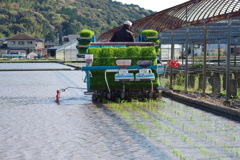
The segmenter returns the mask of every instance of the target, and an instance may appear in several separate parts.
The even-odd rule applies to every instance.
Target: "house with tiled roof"
[[[20,33],[18,34],[13,36],[6,39],[8,48],[13,49],[33,49],[33,51],[36,47],[36,43],[37,39],[31,36],[24,33]]]
[[[43,55],[44,49],[44,41],[39,39],[37,39],[33,37],[32,36],[25,33],[20,33],[18,34],[13,36],[6,39],[8,51],[8,53],[15,52],[19,52],[28,54],[30,52],[36,52],[38,54]]]

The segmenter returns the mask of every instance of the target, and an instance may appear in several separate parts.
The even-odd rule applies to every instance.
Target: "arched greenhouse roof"
[[[209,41],[223,41],[227,39],[227,32],[229,28],[228,26],[231,25],[231,32],[232,38],[236,38],[240,37],[240,0],[191,0],[184,3],[156,13],[138,20],[133,21],[133,31],[136,37],[140,34],[142,30],[148,29],[152,29],[156,30],[160,33],[161,43],[170,44],[170,39],[173,30],[174,32],[174,43],[184,43],[185,39],[186,31],[186,27],[189,34],[189,41],[193,43],[198,43],[202,41],[202,37],[204,33],[204,25],[207,24],[208,26],[208,35]],[[119,30],[123,26],[118,26],[98,36],[97,41],[107,41],[111,39],[111,37],[115,31]],[[231,19],[231,23],[229,25],[229,19]]]

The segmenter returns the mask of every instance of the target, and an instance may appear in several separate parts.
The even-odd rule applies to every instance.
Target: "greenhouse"
[[[76,47],[78,43],[77,39],[72,41],[71,41],[63,45],[58,49],[56,51],[56,59],[58,59],[66,61],[81,61],[84,59],[80,58],[77,57],[78,51]]]

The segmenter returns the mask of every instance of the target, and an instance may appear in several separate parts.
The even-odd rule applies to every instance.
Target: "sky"
[[[142,8],[147,9],[158,12],[163,10],[177,5],[188,1],[190,0],[116,0],[114,1],[122,2],[124,4],[134,4],[138,5]]]

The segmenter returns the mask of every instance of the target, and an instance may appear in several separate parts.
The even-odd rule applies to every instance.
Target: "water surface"
[[[124,119],[114,115],[113,111],[107,110],[92,103],[90,95],[83,95],[86,87],[82,81],[84,77],[84,72],[80,71],[18,71],[0,72],[0,105],[0,160],[11,159],[17,160],[26,159],[34,159],[38,160],[54,159],[58,160],[63,159],[74,159],[78,160],[85,159],[95,160],[130,159],[172,159],[173,156],[165,153],[164,149],[151,143],[145,136],[136,133],[136,131],[126,123]],[[81,89],[69,89],[62,93],[60,99],[60,104],[55,103],[56,90],[69,87],[77,87]]]
[[[13,71],[9,72],[0,72],[0,160],[20,160],[29,159],[44,160],[48,159],[55,160],[64,160],[68,159],[79,160],[120,160],[125,159],[130,160],[164,160],[187,159],[240,159],[240,127],[239,123],[172,101],[166,98],[162,98],[164,102],[131,103],[138,107],[131,107],[131,104],[118,104],[120,107],[113,106],[116,104],[93,104],[91,100],[91,95],[83,95],[86,90],[86,85],[83,81],[85,74],[81,71]],[[71,88],[61,93],[60,102],[59,104],[55,102],[56,90],[62,89],[68,87],[77,87],[77,89]]]

